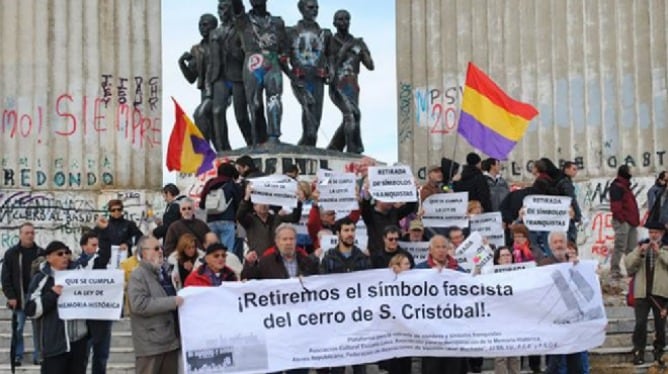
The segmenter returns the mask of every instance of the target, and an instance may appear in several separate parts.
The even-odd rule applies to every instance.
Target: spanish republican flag
[[[209,143],[198,128],[186,114],[176,100],[172,97],[175,107],[175,121],[168,144],[166,165],[169,171],[178,171],[184,173],[194,173],[198,176],[214,167],[213,164],[216,158],[216,154]]]
[[[464,137],[472,146],[491,157],[501,160],[506,160],[508,155],[526,132],[530,122],[538,113],[537,109],[529,104],[515,100],[509,96],[481,70],[469,61],[458,126],[458,133]]]

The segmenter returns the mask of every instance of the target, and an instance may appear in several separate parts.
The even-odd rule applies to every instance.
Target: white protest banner
[[[423,225],[426,227],[453,227],[468,228],[469,222],[467,214],[468,196],[468,192],[461,192],[457,193],[443,193],[433,194],[423,201],[422,206],[424,210],[424,214],[422,218]]]
[[[55,272],[54,279],[55,284],[63,286],[61,294],[58,298],[58,313],[60,318],[64,320],[79,319],[108,320],[119,320],[123,304],[124,282],[124,271],[115,269],[101,270],[71,270]]]
[[[413,175],[409,166],[396,165],[398,166],[368,167],[369,188],[369,192],[374,199],[384,202],[414,202],[418,200],[417,191]]]
[[[525,214],[523,220],[524,223],[530,231],[560,231],[567,232],[570,220],[569,211],[571,203],[571,197],[563,196],[537,195],[529,195],[524,198],[523,202],[523,206],[525,210]]]
[[[398,244],[400,248],[404,249],[410,253],[413,257],[415,265],[427,260],[428,253],[429,249],[429,242],[408,242],[400,241]]]
[[[323,251],[327,251],[328,249],[335,248],[338,244],[338,237],[335,235],[323,235],[320,240],[320,244]],[[354,244],[363,251],[366,251],[368,241],[368,237],[365,235],[360,235],[356,233],[355,240]]]
[[[354,210],[359,209],[356,194],[356,181],[354,173],[332,173],[325,183],[318,183],[319,198],[318,201],[321,210]]]
[[[575,266],[569,263],[473,277],[457,271],[428,269],[403,271],[397,275],[389,269],[287,279],[224,283],[219,287],[187,287],[178,292],[185,300],[179,311],[183,360],[186,374],[206,372],[242,373],[275,372],[296,368],[331,367],[370,363],[394,357],[410,356],[459,357],[492,357],[563,354],[585,351],[601,345],[605,338],[606,317],[594,261],[582,261]],[[324,339],[322,331],[335,331]]]
[[[249,179],[251,186],[251,201],[256,204],[263,204],[287,207],[297,207],[297,182],[293,179],[286,176],[274,174],[268,176]]]
[[[502,265],[496,265],[489,267],[484,268],[482,271],[483,274],[492,273],[498,273],[512,271],[527,269],[536,267],[536,262],[532,261],[527,261],[529,262],[515,263],[508,264]]]
[[[477,231],[490,242],[489,243],[499,247],[505,245],[505,233],[504,233],[502,217],[500,212],[493,212],[489,213],[486,213],[470,216],[470,229],[472,232]]]
[[[468,272],[471,272],[476,266],[482,269],[493,265],[493,251],[487,246],[483,244],[483,240],[479,232],[472,232],[467,239],[462,242],[459,247],[456,248],[455,255],[459,266]]]

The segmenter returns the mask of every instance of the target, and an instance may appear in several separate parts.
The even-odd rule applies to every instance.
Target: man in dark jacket
[[[119,246],[120,251],[126,251],[128,258],[132,256],[132,247],[143,234],[134,222],[123,217],[123,211],[124,209],[122,200],[113,199],[108,202],[107,207],[110,215],[109,219],[99,215],[94,231],[101,237],[104,236],[110,241],[110,245],[115,246]]]
[[[244,199],[243,199],[237,212],[237,220],[246,231],[248,240],[249,252],[255,252],[257,258],[262,257],[264,251],[273,245],[273,235],[277,227],[282,223],[298,223],[301,217],[302,211],[302,201],[305,199],[302,191],[298,189],[299,200],[296,207],[290,214],[284,215],[277,213],[273,215],[268,205],[262,204],[253,204],[251,201],[251,186],[247,185]]]
[[[17,327],[15,333],[15,355],[14,359],[16,366],[20,366],[23,358],[24,348],[23,330],[26,318],[24,310],[26,302],[26,297],[31,278],[31,265],[38,257],[43,255],[43,250],[35,244],[35,229],[33,224],[27,222],[19,225],[19,243],[5,252],[2,268],[2,290],[8,300],[6,305],[16,314],[17,322]],[[35,331],[35,326],[33,323],[33,343],[36,348],[33,353],[33,363],[38,364],[40,356]]]
[[[371,255],[383,248],[383,234],[385,227],[392,225],[399,226],[399,221],[410,214],[415,212],[417,207],[417,202],[412,202],[397,206],[391,203],[376,201],[372,204],[370,198],[370,194],[366,191],[360,205],[361,214],[364,222],[367,228],[368,238],[368,242],[367,247]]]
[[[113,321],[107,320],[86,320],[90,337],[88,346],[92,349],[93,353],[92,364],[92,374],[102,374],[106,373],[106,368],[110,350],[112,327]],[[80,256],[77,260],[72,262],[71,268],[76,269],[106,269],[109,262],[111,253],[108,241],[100,246],[101,242],[96,233],[92,231],[88,231],[83,234],[79,243],[81,247],[82,251]],[[87,349],[86,362],[89,355],[90,349]]]
[[[166,259],[176,249],[176,245],[181,235],[188,233],[193,234],[196,239],[196,244],[197,248],[203,248],[204,236],[211,231],[208,225],[194,216],[194,201],[189,198],[183,198],[179,204],[182,218],[170,225],[163,243],[164,249],[164,255]]]
[[[293,225],[286,223],[282,223],[275,229],[275,242],[276,246],[259,258],[253,252],[247,255],[241,275],[241,279],[283,279],[312,275],[318,273],[318,264],[315,258],[306,254],[305,251],[298,249],[296,245],[296,230]]]
[[[627,165],[621,165],[618,170],[617,176],[611,185],[609,191],[610,208],[613,216],[612,223],[615,234],[614,249],[611,260],[611,277],[614,279],[621,279],[621,274],[619,265],[622,254],[626,254],[636,246],[637,240],[637,227],[640,222],[639,211],[635,197],[631,189],[631,180],[630,167]]]
[[[575,188],[573,180],[577,174],[578,169],[576,163],[569,161],[564,163],[562,170],[562,177],[557,182],[557,189],[561,195],[572,197],[571,204],[571,208],[573,211],[573,216],[570,221],[568,232],[568,240],[577,243],[577,231],[576,224],[580,223],[582,219],[582,216],[575,192]]]
[[[469,201],[476,200],[480,202],[484,212],[488,212],[492,211],[492,207],[489,186],[480,168],[481,166],[481,157],[475,153],[469,153],[466,158],[466,165],[463,166],[460,180],[455,182],[453,188],[455,192],[468,192]]]
[[[212,231],[217,234],[221,243],[227,248],[235,249],[236,231],[236,213],[242,196],[240,186],[234,181],[238,176],[238,172],[233,164],[227,163],[222,163],[218,168],[218,176],[206,182],[201,193],[201,198],[199,204],[200,209],[205,209],[207,204],[207,200],[215,197],[217,201],[213,203],[218,207],[215,209],[207,210],[207,222]],[[242,253],[234,253],[241,259]]]
[[[499,160],[494,158],[488,158],[482,162],[481,167],[482,165],[483,174],[487,182],[490,191],[491,211],[499,211],[501,203],[505,197],[509,194],[509,187],[507,182],[501,175],[501,164]]]
[[[172,183],[169,183],[163,187],[163,194],[166,204],[165,210],[161,222],[153,231],[153,236],[159,239],[164,238],[170,225],[181,218],[178,201],[185,196],[179,196],[180,191],[177,186]]]
[[[356,225],[349,217],[345,217],[336,222],[335,228],[338,238],[338,243],[337,247],[329,249],[325,254],[321,262],[320,270],[320,274],[346,273],[348,272],[366,270],[372,268],[369,257],[354,245]],[[366,365],[353,365],[353,374],[366,374]],[[345,371],[345,367],[331,368],[331,374],[343,374]]]
[[[35,320],[35,334],[38,338],[37,346],[40,350],[44,359],[42,366],[42,373],[59,373],[86,374],[86,368],[87,328],[84,320],[61,320],[58,313],[58,299],[62,291],[63,285],[55,285],[54,272],[70,269],[71,250],[63,243],[58,241],[53,241],[47,246],[45,251],[46,261],[40,265],[40,269],[31,280],[28,293],[29,297],[25,309],[25,314]]]
[[[415,265],[413,256],[407,251],[399,247],[398,242],[401,236],[401,229],[397,226],[389,226],[385,228],[383,237],[384,245],[382,250],[375,253],[371,258],[373,268],[387,268],[393,256],[397,254],[402,254],[408,257],[412,269]]]

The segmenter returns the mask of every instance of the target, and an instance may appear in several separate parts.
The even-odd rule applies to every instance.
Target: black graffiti
[[[612,184],[613,180],[605,181],[605,184],[601,183],[598,183],[586,193],[585,200],[590,202],[593,204],[609,204],[609,189]],[[631,189],[636,199],[644,193],[645,193],[646,186],[642,185],[638,183],[634,183],[631,185]]]
[[[79,172],[74,172],[56,171],[52,175],[40,170],[34,171],[28,168],[15,169],[4,168],[1,177],[0,185],[7,187],[40,187],[46,185],[50,180],[57,187],[69,187],[94,186],[100,181],[102,185],[107,186],[113,185],[114,181],[113,175],[109,172],[103,172],[99,177],[97,173],[89,172],[85,173]]]
[[[318,169],[328,169],[328,159],[299,158],[285,157],[278,158],[274,157],[264,159],[264,165],[263,163],[263,159],[259,158],[254,158],[255,165],[266,174],[273,174],[279,172],[278,167],[280,162],[282,172],[292,165],[298,165],[301,175],[316,175]]]
[[[30,221],[33,222],[51,222],[69,226],[74,225],[90,224],[95,221],[98,215],[105,211],[98,209],[88,201],[83,200],[65,199],[58,199],[52,196],[44,194],[23,192],[17,192],[3,198],[3,202],[0,206],[0,223],[7,224],[14,222]]]
[[[638,166],[649,167],[653,165],[659,167],[664,166],[664,156],[666,152],[665,150],[661,151],[655,151],[654,153],[647,151],[642,153],[640,157],[638,158],[631,155],[621,156],[610,156],[605,159],[605,165],[611,169],[615,169],[620,166],[625,164],[634,167]],[[524,170],[529,173],[531,173],[533,168],[534,160],[529,160],[524,163],[517,161],[512,161],[510,164],[510,171],[512,176],[521,176]],[[567,161],[571,161],[575,163],[579,170],[586,169],[587,165],[585,163],[583,156],[577,156],[570,160],[559,159],[557,164],[561,167]]]

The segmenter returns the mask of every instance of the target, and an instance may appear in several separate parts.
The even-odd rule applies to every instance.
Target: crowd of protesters
[[[41,249],[35,242],[35,226],[26,222],[19,227],[19,243],[4,254],[2,288],[17,319],[14,364],[23,364],[23,330],[27,316],[33,319],[34,364],[42,364],[42,373],[84,373],[92,349],[92,373],[105,373],[110,350],[112,321],[63,321],[58,317],[56,304],[63,287],[54,283],[53,271],[69,269],[107,269],[113,250],[125,254],[118,267],[126,271],[126,313],[131,319],[137,373],[177,373],[180,364],[177,309],[184,301],[176,292],[186,286],[214,286],[246,279],[280,279],[322,274],[335,274],[389,267],[397,271],[433,268],[463,271],[454,252],[470,233],[469,227],[434,228],[423,226],[421,203],[433,194],[468,191],[470,215],[501,211],[507,244],[494,249],[494,265],[534,261],[540,266],[564,262],[577,262],[577,226],[582,220],[573,183],[578,166],[568,161],[559,168],[546,157],[533,162],[534,184],[512,191],[501,175],[501,161],[469,153],[463,166],[445,158],[440,165],[429,167],[426,182],[418,188],[419,201],[397,204],[372,199],[365,171],[359,175],[357,197],[360,209],[341,215],[320,206],[318,182],[300,182],[294,209],[252,202],[252,178],[262,175],[249,155],[219,166],[217,176],[205,183],[198,204],[170,183],[162,189],[167,205],[162,219],[152,233],[143,233],[132,221],[125,219],[121,200],[108,201],[108,216],[99,216],[94,229],[83,234],[77,251],[56,240]],[[648,310],[655,312],[656,331],[664,332],[663,318],[668,300],[668,249],[662,240],[668,220],[667,175],[662,172],[648,195],[651,207],[650,240],[637,244],[636,228],[640,223],[637,204],[630,190],[630,167],[622,166],[609,192],[616,238],[612,261],[613,278],[621,278],[619,263],[624,253],[628,275],[635,275],[634,293],[637,322],[634,337],[634,364],[643,363]],[[523,223],[523,198],[530,195],[559,195],[572,197],[568,232],[532,232]],[[518,357],[497,358],[494,362],[495,373],[519,373],[522,362],[535,373],[589,373],[587,353],[522,358]],[[389,374],[409,374],[415,362],[420,362],[422,374],[482,372],[482,358],[434,357],[397,357],[377,364]],[[399,246],[400,240],[429,243],[427,260],[416,263],[412,254]],[[358,228],[363,222],[369,238],[365,249],[354,244]],[[665,344],[665,333],[657,333],[654,354],[659,360]],[[330,248],[323,244],[323,235],[335,235],[339,244]],[[345,367],[317,369],[319,373],[344,373]],[[300,234],[295,226],[306,215],[305,232]],[[365,364],[351,367],[355,374],[366,373]],[[206,211],[205,220],[196,219],[196,208]],[[299,169],[292,167],[290,177],[299,180]],[[286,371],[290,373],[308,373],[307,368]],[[307,214],[301,210],[310,204]],[[75,260],[72,252],[81,253]]]

